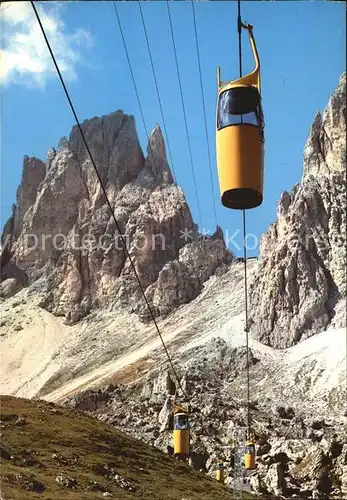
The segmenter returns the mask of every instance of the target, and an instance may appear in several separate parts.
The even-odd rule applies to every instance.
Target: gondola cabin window
[[[243,124],[252,125],[259,128],[262,134],[263,126],[263,118],[261,106],[261,98],[257,89],[253,87],[236,87],[224,91],[219,95],[217,113],[217,129],[220,130],[225,127]]]
[[[252,443],[251,445],[247,445],[245,449],[245,453],[248,454],[255,454],[255,447]]]
[[[188,416],[184,414],[179,414],[174,416],[174,430],[184,430],[189,429]]]

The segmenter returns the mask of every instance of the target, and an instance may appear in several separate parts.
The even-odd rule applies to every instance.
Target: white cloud
[[[0,82],[4,84],[16,83],[30,86],[34,85],[44,87],[48,79],[56,76],[56,71],[45,41],[30,2],[20,1],[2,4],[1,15],[3,47],[0,53]],[[50,2],[49,8],[46,3],[44,10],[40,4],[35,4],[44,27],[53,52],[65,79],[76,80],[76,64],[82,61],[81,49],[89,49],[93,43],[92,38],[89,32],[80,28],[68,34],[60,14],[62,6],[59,2]]]

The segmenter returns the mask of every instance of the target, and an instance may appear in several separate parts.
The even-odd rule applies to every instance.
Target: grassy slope
[[[49,500],[66,499],[83,500],[104,498],[101,491],[88,491],[89,481],[96,481],[116,498],[122,500],[141,498],[155,500],[221,500],[233,498],[232,492],[215,481],[179,462],[175,461],[160,451],[128,436],[84,413],[61,407],[40,400],[34,401],[8,396],[1,396],[2,446],[14,459],[2,458],[2,499],[7,500],[27,500],[36,499]],[[100,472],[100,468],[106,464],[110,465],[136,487],[136,492],[130,492],[120,487],[114,479],[109,479]],[[14,483],[14,475],[19,473],[32,477],[44,485],[45,489],[40,493],[26,490]],[[61,474],[77,479],[77,489],[70,489],[59,485],[54,479]],[[25,417],[26,425],[15,424],[18,416]],[[53,458],[52,454],[57,454],[64,458]],[[27,459],[27,463],[23,465],[23,459]]]

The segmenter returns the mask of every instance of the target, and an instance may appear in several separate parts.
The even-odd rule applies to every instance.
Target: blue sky
[[[247,213],[247,230],[258,238],[276,218],[276,207],[282,191],[289,190],[301,178],[303,149],[316,111],[324,109],[345,67],[345,25],[344,4],[335,2],[244,2],[242,6],[242,19],[252,24],[261,60],[262,95],[265,119],[265,180],[263,205]],[[47,16],[55,22],[50,34],[66,70],[66,81],[80,120],[109,113],[119,108],[135,116],[141,144],[146,149],[146,139],[112,3],[108,2],[73,2],[63,4],[54,2],[43,6]],[[38,49],[33,13],[27,11],[23,18],[24,24],[2,15],[2,34],[6,49],[10,55],[23,39],[14,36],[24,30],[44,63],[37,75],[37,59],[35,69],[12,66],[4,80],[1,92],[1,226],[8,217],[20,181],[23,155],[36,156],[44,160],[49,147],[56,146],[63,135],[68,136],[74,121],[57,77],[47,55]],[[195,2],[196,16],[206,105],[214,187],[218,223],[230,236],[241,229],[241,212],[225,209],[220,202],[215,156],[216,67],[220,64],[223,80],[238,78],[238,54],[236,24],[237,2]],[[157,1],[141,3],[155,66],[177,181],[183,187],[196,223],[199,218],[191,170],[167,12],[166,2]],[[203,228],[210,233],[214,231],[215,225],[193,24],[191,3],[182,1],[170,3],[200,202]],[[117,2],[118,8],[139,91],[148,130],[161,123],[160,112],[137,2]],[[245,73],[254,67],[246,32],[243,37],[243,67]],[[241,253],[235,245],[230,246],[237,255]],[[241,246],[241,233],[234,240]],[[7,14],[17,6],[8,6]],[[249,254],[257,254],[257,248]]]

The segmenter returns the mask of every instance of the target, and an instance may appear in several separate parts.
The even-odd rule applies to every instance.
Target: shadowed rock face
[[[148,293],[155,314],[167,314],[174,308],[194,298],[199,294],[202,284],[219,266],[230,258],[220,230],[206,242],[197,241],[198,234],[182,190],[174,183],[166,158],[165,145],[159,126],[155,127],[150,136],[146,159],[141,149],[136,131],[134,118],[119,110],[106,116],[84,121],[82,126],[90,151],[118,222],[117,228],[78,128],[73,127],[69,139],[62,138],[57,149],[53,148],[48,152],[46,164],[35,158],[24,158],[22,181],[17,193],[16,209],[6,231],[11,233],[12,248],[4,278],[14,278],[8,270],[15,266],[25,272],[31,285],[42,294],[41,305],[55,314],[64,315],[69,322],[76,322],[93,308],[118,305],[126,307],[146,318],[146,307],[120,237],[121,231],[144,288]],[[168,286],[164,277],[170,272],[170,297],[164,295],[163,290]],[[181,233],[188,230],[195,240],[185,241]]]
[[[302,181],[292,189],[291,193],[284,192],[278,205],[277,220],[262,237],[259,268],[251,289],[252,331],[254,337],[267,344],[279,348],[290,346],[305,338],[325,328],[332,320],[337,302],[346,297],[346,94],[346,75],[344,73],[323,114],[318,113],[311,128],[310,135],[304,150],[304,164]]]
[[[23,167],[21,183],[17,191],[17,195],[16,212],[14,220],[15,221],[14,234],[17,237],[20,233],[24,217],[31,205],[35,202],[39,186],[46,174],[46,168],[44,163],[40,160],[36,158],[31,158],[24,156]]]

